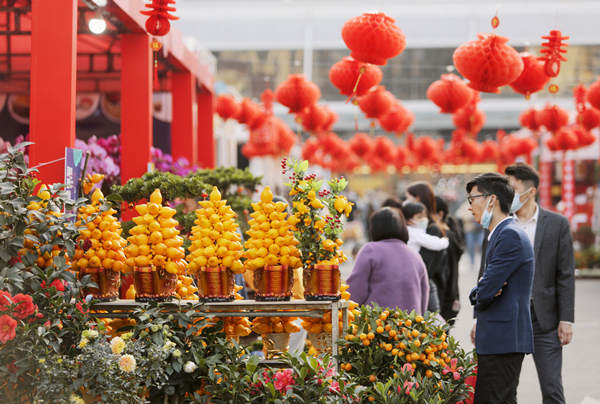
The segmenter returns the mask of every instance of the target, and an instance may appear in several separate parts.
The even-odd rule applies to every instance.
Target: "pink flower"
[[[31,296],[23,294],[18,294],[13,297],[13,301],[16,305],[15,310],[14,308],[13,316],[18,319],[24,319],[29,316],[34,314],[37,310],[37,306],[34,304]]]
[[[449,374],[447,373],[452,373],[454,380],[458,380],[462,377],[461,376],[459,372],[463,370],[463,367],[460,367],[456,368],[456,367],[458,360],[455,358],[453,358],[450,363],[450,366],[446,366],[442,373],[444,375]]]
[[[295,383],[293,376],[293,371],[290,369],[285,369],[276,372],[273,378],[273,383],[275,388],[282,393],[284,393],[292,388]]]
[[[8,311],[12,303],[12,298],[11,294],[5,291],[0,290],[0,312]]]
[[[17,321],[11,317],[5,314],[0,317],[0,341],[4,344],[9,341],[14,339],[16,335],[16,331]]]
[[[340,389],[338,381],[334,380],[333,379],[329,388],[329,390],[331,393],[335,393],[339,394],[340,393]]]
[[[407,363],[402,366],[401,371],[407,373],[414,374],[414,369],[410,363]]]
[[[419,384],[415,382],[413,382],[405,381],[403,387],[405,390],[405,394],[408,395],[409,395],[411,390],[413,387],[418,388],[419,386]],[[401,389],[398,385],[398,393],[399,391],[400,393]]]

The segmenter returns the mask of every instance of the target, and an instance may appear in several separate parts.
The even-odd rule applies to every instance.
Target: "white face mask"
[[[428,220],[427,218],[423,218],[413,222],[415,227],[420,229],[422,230],[426,230],[428,225]]]
[[[520,200],[521,196],[524,194],[528,193],[532,188],[530,188],[520,193],[515,192],[513,200],[511,205],[510,212],[510,213],[514,213],[520,210],[523,205],[530,199],[530,195],[523,201]]]

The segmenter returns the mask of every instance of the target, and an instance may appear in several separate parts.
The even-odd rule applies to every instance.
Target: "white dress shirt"
[[[539,208],[537,204],[536,205],[535,210],[533,215],[529,219],[525,221],[521,221],[517,214],[514,215],[515,222],[524,230],[528,237],[533,248],[534,244],[537,223],[539,216]]]

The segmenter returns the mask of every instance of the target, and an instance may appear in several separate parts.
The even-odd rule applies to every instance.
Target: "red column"
[[[573,217],[574,213],[575,180],[574,177],[574,161],[571,157],[567,158],[566,153],[568,152],[563,152],[562,169],[562,200],[564,204],[564,208],[563,215],[567,217],[570,223]]]
[[[551,191],[552,181],[552,161],[540,161],[539,165],[539,169],[540,179],[539,185],[540,205],[544,208],[553,210],[552,203]]]
[[[194,77],[191,72],[187,71],[173,73],[172,80],[172,105],[171,142],[171,150],[173,158],[185,157],[192,165],[197,163],[198,150],[197,137],[198,139],[197,117],[198,111],[196,105],[196,82]]]
[[[209,92],[202,92],[197,95],[198,113],[198,164],[204,168],[213,168],[215,165],[215,149],[213,127],[213,95]]]
[[[77,0],[32,0],[31,70],[31,82],[30,97],[31,101],[30,124],[30,140],[36,143],[30,147],[30,167],[65,157],[65,147],[73,147],[75,138],[76,55],[77,23]],[[39,168],[39,179],[47,183],[64,182],[64,161],[59,161]]]
[[[121,38],[121,54],[122,62],[121,85],[121,179],[124,184],[128,179],[141,176],[147,172],[148,165],[151,161],[151,151],[153,135],[152,128],[152,54],[150,46],[150,38],[146,33],[136,34],[123,34]]]

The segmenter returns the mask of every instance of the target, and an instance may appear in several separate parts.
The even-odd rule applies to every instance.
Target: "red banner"
[[[575,181],[574,178],[574,160],[566,158],[566,155],[563,159],[562,170],[562,200],[564,204],[564,209],[563,213],[571,222],[574,212]]]
[[[540,175],[539,192],[540,204],[543,208],[548,209],[552,209],[551,187],[552,185],[552,164],[551,160],[546,162],[540,162],[539,165]]]

